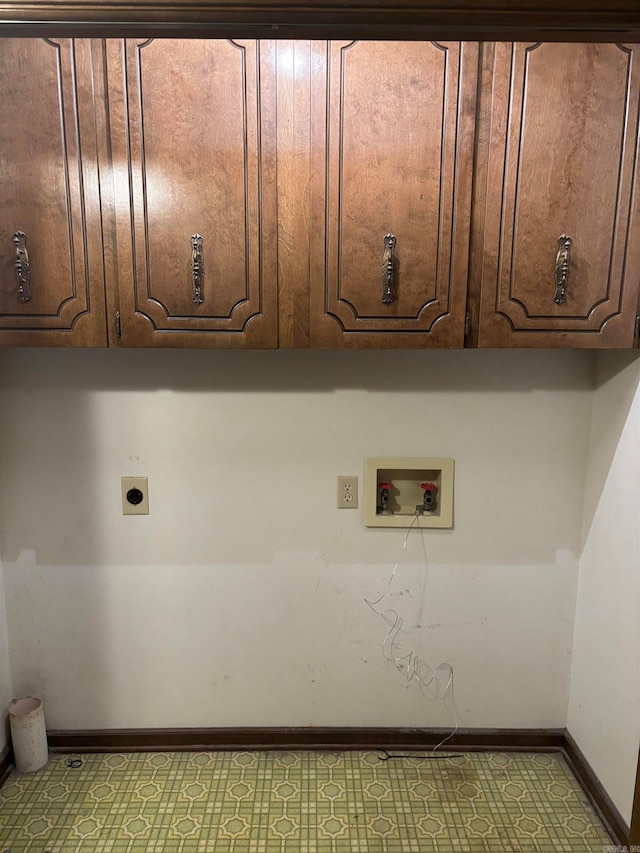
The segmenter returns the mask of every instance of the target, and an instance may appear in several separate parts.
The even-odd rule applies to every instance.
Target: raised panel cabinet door
[[[479,50],[476,44],[421,42],[354,42],[317,43],[312,82],[312,144],[311,347],[460,347],[464,345],[475,105]]]
[[[479,346],[570,347],[629,347],[633,346],[640,274],[640,230],[638,180],[638,111],[640,92],[640,55],[637,47],[612,44],[512,44],[496,43],[490,108],[491,118],[488,156],[479,331]]]
[[[274,43],[261,41],[148,39],[108,42],[108,57],[114,192],[116,213],[120,343],[125,346],[226,347],[275,347],[277,343]]]
[[[96,121],[94,112],[91,43],[86,40],[17,38],[0,40],[0,254],[0,346],[93,346],[106,345],[105,292],[97,166]]]

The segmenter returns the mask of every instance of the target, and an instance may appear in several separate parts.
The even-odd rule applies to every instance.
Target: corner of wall
[[[586,469],[582,538],[567,721],[569,731],[625,821],[630,822],[640,740],[640,537],[637,521],[640,511],[640,352],[610,351],[598,353]]]
[[[0,758],[5,752],[8,745],[8,728],[7,709],[12,696],[12,690],[8,643],[8,637],[4,590],[4,580],[2,562],[0,558]]]
[[[13,695],[8,642],[8,633],[3,565],[2,560],[2,536],[3,522],[2,513],[3,505],[0,501],[0,759],[5,753],[9,744],[8,725],[8,706]],[[1,439],[3,432],[3,425],[0,421],[0,448],[5,446]],[[0,484],[2,481],[2,466],[3,460],[0,452]]]

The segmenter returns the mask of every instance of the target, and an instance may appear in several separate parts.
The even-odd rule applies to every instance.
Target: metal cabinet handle
[[[200,234],[196,234],[191,237],[192,258],[191,262],[192,268],[193,290],[192,301],[197,304],[202,304],[204,301],[203,291],[204,277],[203,238]]]
[[[387,234],[383,240],[384,250],[382,268],[382,285],[383,289],[382,296],[382,300],[383,304],[391,304],[394,300],[395,259],[394,256],[394,251],[396,244],[396,237],[392,234]]]
[[[17,287],[17,293],[19,301],[23,303],[29,302],[32,297],[30,287],[30,266],[26,244],[26,234],[22,231],[17,231],[13,236],[13,240],[15,247],[15,268]]]
[[[570,269],[570,256],[569,252],[572,244],[572,238],[566,235],[561,235],[558,239],[558,249],[555,266],[555,292],[553,300],[557,305],[566,304],[566,290],[568,282]]]

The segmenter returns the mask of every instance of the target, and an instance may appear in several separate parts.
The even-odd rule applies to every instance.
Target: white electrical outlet
[[[123,515],[149,515],[148,487],[148,479],[145,477],[121,477]]]
[[[354,509],[358,507],[358,476],[339,476],[337,488],[337,508],[349,508]]]

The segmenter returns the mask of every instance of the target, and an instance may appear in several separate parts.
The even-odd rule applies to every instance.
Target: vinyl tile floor
[[[383,760],[377,752],[210,752],[83,755],[81,767],[68,767],[69,755],[54,755],[46,768],[33,775],[12,774],[0,792],[0,853],[178,853],[373,853],[380,850],[389,853],[571,853],[613,850],[612,843],[560,755],[552,754],[467,753],[459,757],[419,761],[407,758]]]

